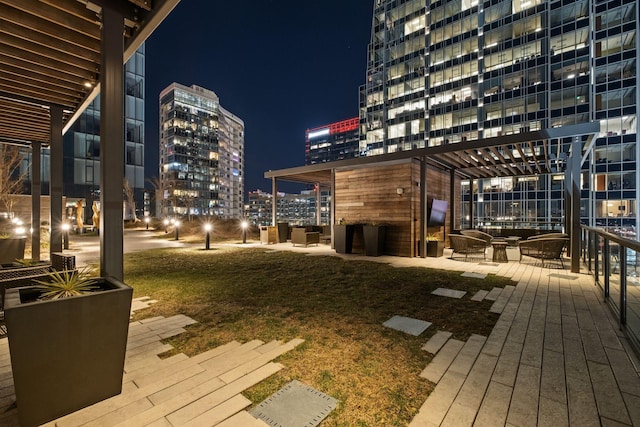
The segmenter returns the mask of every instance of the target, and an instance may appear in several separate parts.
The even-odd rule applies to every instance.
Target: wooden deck
[[[365,257],[356,255],[339,255],[344,258],[388,263],[395,266],[419,266],[482,274],[496,274],[512,278],[516,285],[468,297],[493,301],[491,311],[501,315],[489,337],[474,335],[465,342],[454,339],[444,331],[435,335],[422,349],[436,355],[420,375],[437,385],[410,425],[415,426],[605,426],[640,425],[640,381],[637,356],[632,352],[588,273],[575,274],[552,263],[544,267],[531,258],[519,264],[516,248],[508,248],[509,263],[496,264],[480,259],[467,262],[442,258]],[[179,333],[194,320],[179,315],[168,318],[152,318],[131,324],[122,394],[62,418],[49,425],[143,425],[166,426],[189,425],[266,426],[243,410],[251,404],[240,392],[283,368],[272,359],[298,345],[301,339],[286,343],[253,341],[245,343],[232,342],[193,357],[180,354],[161,360],[157,355],[171,348],[159,340]],[[0,341],[0,425],[17,425],[7,340]],[[290,244],[269,245],[268,250],[292,250],[313,255],[337,255],[327,246],[293,248]]]

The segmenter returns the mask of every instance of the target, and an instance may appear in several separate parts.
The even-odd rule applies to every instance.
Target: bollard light
[[[246,237],[248,225],[248,222],[245,220],[244,219],[241,223],[242,233],[242,243],[245,244],[246,244]]]
[[[173,223],[175,231],[175,240],[179,240],[179,231],[180,221],[176,220]]]
[[[151,218],[147,216],[144,220],[146,224],[146,230],[150,229],[149,228],[149,224],[151,220]]]
[[[164,218],[163,223],[165,229],[165,233],[168,233],[169,220]]]
[[[210,248],[210,233],[212,229],[212,225],[208,223],[204,225],[205,235],[205,250],[209,250]]]
[[[69,236],[70,224],[65,222],[66,223],[63,223],[61,227],[63,232],[63,249],[69,249]]]

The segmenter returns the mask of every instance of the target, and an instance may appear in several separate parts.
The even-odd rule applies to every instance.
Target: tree
[[[160,217],[166,214],[165,210],[164,187],[164,182],[158,177],[154,176],[146,180],[152,185],[154,190],[153,199],[155,202],[159,202],[160,206],[160,211],[155,213],[155,215]]]
[[[126,207],[132,212],[133,218],[133,223],[137,222],[136,207],[134,196],[134,190],[130,185],[127,178],[123,178],[123,187],[125,199]]]
[[[4,206],[7,213],[11,214],[15,200],[14,196],[23,192],[24,182],[28,171],[26,168],[22,171],[19,169],[23,160],[23,156],[18,147],[12,145],[0,144],[0,201]]]

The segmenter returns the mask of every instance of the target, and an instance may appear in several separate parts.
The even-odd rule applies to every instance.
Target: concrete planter
[[[426,252],[428,257],[441,257],[443,256],[444,246],[444,241],[427,241],[427,252]]]
[[[26,238],[0,238],[0,264],[4,264],[11,263],[19,259],[23,259],[24,257]]]
[[[348,225],[334,224],[334,247],[336,252],[343,254],[348,254],[352,252],[354,234],[355,226],[350,224]]]
[[[382,255],[384,251],[384,247],[386,232],[386,227],[379,225],[363,225],[363,235],[365,251],[365,256],[378,256]]]
[[[7,328],[20,425],[25,426],[38,425],[121,393],[124,363],[133,290],[123,283],[111,278],[102,278],[99,284],[103,289],[86,295],[55,300],[37,301],[40,291],[31,286],[7,290],[5,300],[5,319]]]

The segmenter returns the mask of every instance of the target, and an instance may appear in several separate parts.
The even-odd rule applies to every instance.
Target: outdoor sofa
[[[483,258],[486,259],[486,252],[487,244],[485,240],[467,235],[461,234],[462,235],[451,234],[449,235],[450,245],[452,252],[450,257],[452,260],[455,254],[464,254],[466,260],[470,254],[482,254]]]
[[[545,260],[559,260],[564,270],[563,256],[562,256],[565,246],[570,239],[566,237],[536,237],[519,242],[520,256],[520,261],[521,263],[523,255],[542,260],[542,267]]]

